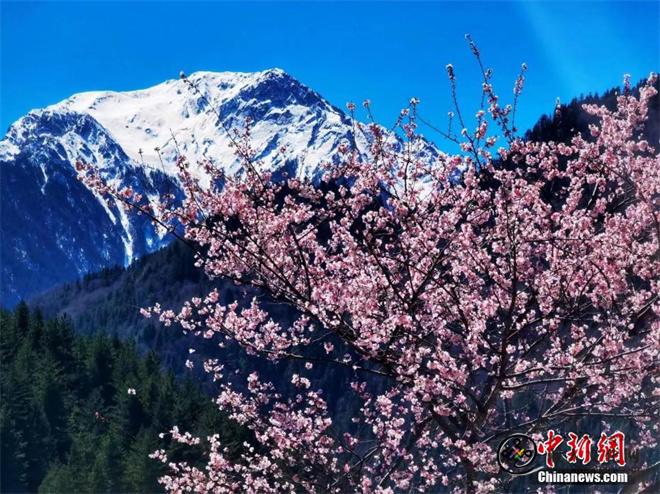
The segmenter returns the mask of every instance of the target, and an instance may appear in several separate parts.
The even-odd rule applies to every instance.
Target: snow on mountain
[[[252,73],[225,73],[197,72],[187,78],[197,87],[198,94],[182,80],[171,80],[147,89],[128,92],[90,92],[78,94],[46,109],[53,111],[73,111],[91,115],[108,131],[133,161],[161,168],[161,159],[166,173],[175,175],[175,159],[179,150],[194,164],[203,157],[209,159],[230,173],[238,171],[238,164],[230,147],[231,140],[225,129],[241,129],[247,117],[252,120],[251,141],[264,167],[273,170],[283,166],[290,160],[296,163],[296,175],[311,177],[317,172],[319,163],[331,159],[341,141],[349,139],[352,134],[351,123],[343,112],[331,105],[319,95],[278,68],[262,72]],[[362,145],[367,145],[363,136],[357,136]]]
[[[179,152],[185,155],[194,167],[204,157],[231,174],[239,170],[226,129],[242,129],[247,119],[251,121],[251,143],[263,168],[310,178],[318,177],[321,163],[332,161],[340,144],[355,141],[361,150],[369,145],[363,134],[353,135],[353,124],[347,116],[312,90],[281,70],[273,69],[257,73],[197,72],[188,77],[197,90],[192,90],[183,79],[169,80],[148,89],[125,92],[101,91],[80,93],[44,109],[32,111],[12,125],[0,143],[0,174],[2,279],[0,304],[8,305],[60,282],[76,279],[85,273],[116,264],[125,264],[164,245],[169,239],[161,237],[144,217],[128,215],[115,204],[109,205],[77,180],[74,166],[77,159],[98,165],[106,179],[120,186],[130,186],[152,200],[162,191],[176,189],[175,160]],[[435,153],[435,149],[429,145],[428,152]]]

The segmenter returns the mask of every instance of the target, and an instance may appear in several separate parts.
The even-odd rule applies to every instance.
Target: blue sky
[[[507,101],[521,62],[527,62],[529,71],[519,113],[520,127],[531,126],[540,114],[551,110],[557,96],[565,101],[581,93],[604,90],[620,83],[624,73],[630,73],[635,81],[660,68],[660,2],[468,2],[306,3],[244,2],[184,3],[164,2],[32,3],[3,1],[0,5],[1,23],[0,92],[2,130],[32,108],[44,107],[83,90],[128,90],[146,87],[177,76],[179,70],[252,71],[279,66],[342,108],[348,100],[371,99],[377,119],[386,124],[393,120],[410,96],[422,99],[421,113],[428,119],[443,125],[450,106],[445,64],[454,63],[458,76],[464,109],[472,110],[480,93],[477,70],[463,36],[470,31],[480,46],[487,65],[494,68],[496,89]]]

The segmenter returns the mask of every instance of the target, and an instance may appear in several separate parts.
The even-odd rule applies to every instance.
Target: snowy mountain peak
[[[282,70],[276,68],[254,73],[228,72],[195,72],[187,77],[194,89],[185,80],[173,79],[146,89],[126,92],[102,91],[80,93],[45,109],[52,112],[73,112],[90,115],[104,127],[134,162],[161,168],[161,159],[166,173],[173,175],[175,171],[174,162],[179,149],[193,164],[203,158],[211,159],[231,173],[237,170],[238,162],[232,154],[226,129],[242,127],[248,117],[253,123],[252,134],[254,147],[259,150],[264,168],[273,169],[283,166],[289,158],[296,158],[298,175],[314,176],[320,162],[329,160],[340,141],[351,132],[350,124],[343,113],[312,90]],[[288,150],[288,156],[277,151],[284,148]]]

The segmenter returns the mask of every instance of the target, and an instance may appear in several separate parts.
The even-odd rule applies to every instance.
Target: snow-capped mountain
[[[160,191],[178,187],[174,164],[177,153],[183,153],[193,165],[204,157],[231,174],[239,170],[226,129],[242,129],[247,118],[251,120],[251,141],[263,168],[313,178],[319,174],[320,164],[333,161],[339,144],[355,140],[359,148],[366,149],[367,143],[362,133],[354,136],[351,119],[315,92],[278,68],[256,73],[230,73],[196,72],[187,80],[170,80],[147,89],[127,92],[104,91],[80,93],[44,109],[32,111],[12,125],[0,144],[1,255],[2,259],[1,304],[9,305],[56,284],[111,265],[125,264],[164,245],[170,239],[161,237],[144,217],[128,214],[116,205],[108,205],[76,179],[75,162],[79,160],[98,165],[106,179],[122,186],[130,186],[148,198],[155,198]]]

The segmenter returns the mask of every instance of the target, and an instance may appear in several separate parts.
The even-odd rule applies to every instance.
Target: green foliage
[[[86,492],[160,492],[157,480],[164,466],[147,455],[161,447],[171,452],[177,446],[170,444],[167,434],[162,440],[157,436],[175,425],[204,437],[218,431],[233,451],[238,451],[246,435],[219,413],[210,399],[191,380],[179,384],[171,372],[164,372],[154,353],[141,357],[135,346],[101,334],[92,337],[75,335],[70,322],[64,318],[47,321],[37,312],[31,312],[23,302],[11,313],[0,311],[1,402],[0,407],[1,460],[0,487],[1,492],[42,492],[55,493]],[[202,459],[193,452],[189,460],[194,462]],[[127,393],[129,388],[137,390],[135,395]]]

